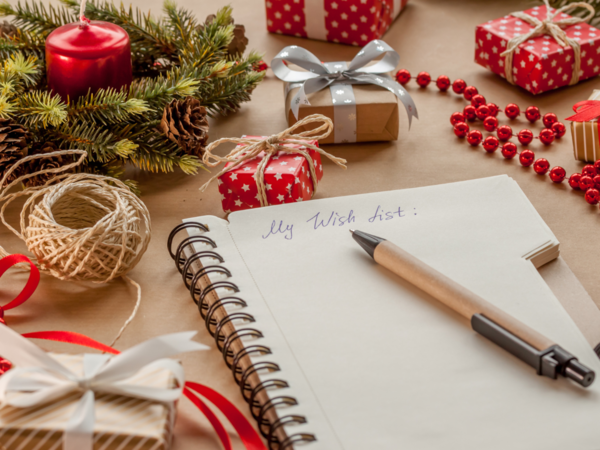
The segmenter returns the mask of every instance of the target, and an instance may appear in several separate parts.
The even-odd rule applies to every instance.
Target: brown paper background
[[[514,161],[504,161],[500,154],[486,155],[481,148],[475,150],[453,135],[449,119],[451,113],[464,107],[467,102],[452,93],[441,93],[432,85],[427,89],[419,89],[414,80],[407,86],[418,107],[420,120],[415,120],[409,133],[405,115],[400,113],[400,135],[397,141],[372,144],[329,145],[326,150],[349,160],[346,172],[325,160],[325,174],[316,194],[316,198],[324,198],[445,183],[503,174],[507,174],[515,179],[561,243],[562,256],[597,304],[600,305],[600,279],[598,266],[600,251],[600,216],[598,208],[587,205],[580,192],[574,192],[565,184],[553,185],[547,177],[537,176]],[[152,217],[153,237],[148,251],[131,275],[143,288],[143,302],[138,315],[116,347],[123,349],[155,335],[181,330],[198,329],[200,341],[213,346],[211,351],[182,357],[188,379],[206,383],[232,400],[249,416],[232,378],[210,338],[166,251],[166,239],[171,229],[185,217],[209,214],[223,216],[216,183],[202,193],[197,190],[210,177],[206,171],[193,178],[182,174],[146,174],[133,171],[128,175],[138,180]],[[573,86],[534,97],[474,63],[474,29],[477,24],[532,6],[530,1],[482,1],[412,0],[383,38],[401,54],[400,68],[407,68],[415,75],[421,70],[429,71],[434,79],[441,74],[463,79],[476,86],[487,99],[503,107],[512,101],[523,109],[532,104],[539,106],[542,112],[555,112],[561,120],[572,114],[571,105],[586,98],[600,85],[597,77]],[[8,323],[20,332],[43,330],[72,330],[109,343],[130,312],[136,295],[134,288],[121,280],[105,286],[62,282],[43,275],[39,288],[30,301],[6,315]],[[302,45],[325,61],[351,60],[359,49],[354,47],[266,33],[264,3],[260,0],[215,0],[211,2],[179,0],[178,4],[204,17],[220,6],[232,4],[236,21],[245,24],[251,48],[264,51],[267,63],[286,45]],[[252,100],[233,116],[211,120],[211,140],[245,134],[266,135],[282,131],[286,126],[282,83],[269,71],[267,78],[253,93]],[[175,450],[215,450],[220,448],[207,420],[195,421],[202,416],[183,398],[176,433]],[[553,165],[561,165],[570,173],[581,170],[583,163],[574,161],[570,134],[547,149],[536,142],[529,147]],[[27,276],[10,270],[0,281],[2,290],[0,304],[4,304],[21,289]],[[12,252],[24,251],[24,246],[2,226],[0,230],[0,243]],[[161,0],[134,0],[133,4],[157,14],[161,11]],[[71,346],[44,344],[58,351],[75,351]],[[514,123],[515,131],[530,127],[527,121],[519,120]],[[14,225],[19,224],[16,210],[12,207],[8,216]],[[542,127],[539,123],[530,128],[537,134]],[[501,115],[501,125],[509,122]]]

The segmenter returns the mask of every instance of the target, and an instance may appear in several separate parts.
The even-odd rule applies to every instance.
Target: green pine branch
[[[26,0],[23,3],[19,0],[14,8],[7,0],[0,3],[0,17],[13,17],[13,22],[16,26],[25,30],[37,33],[45,36],[58,27],[70,23],[77,22],[77,14],[62,6],[45,5],[35,0],[30,1]]]
[[[164,16],[158,20],[134,7],[117,6],[106,0],[91,0],[87,2],[86,15],[89,19],[111,22],[124,28],[130,36],[134,79],[128,90],[105,89],[68,103],[45,89],[45,66],[43,61],[46,36],[57,27],[77,21],[79,2],[75,0],[61,0],[60,6],[46,6],[39,0],[21,0],[13,7],[6,1],[0,4],[0,16],[13,16],[13,22],[19,29],[16,36],[0,36],[0,117],[12,117],[30,128],[37,142],[52,141],[62,148],[81,148],[89,153],[87,171],[121,177],[124,163],[130,162],[143,170],[168,172],[178,168],[191,175],[204,167],[198,157],[187,154],[158,130],[165,106],[172,101],[192,96],[199,99],[211,114],[226,114],[237,110],[263,78],[265,73],[255,73],[251,67],[262,57],[252,52],[246,58],[227,54],[227,47],[233,38],[233,30],[230,7],[221,8],[210,23],[199,22],[192,13],[167,0],[164,5]]]
[[[134,116],[140,116],[153,111],[143,99],[135,98],[128,98],[128,94],[126,90],[120,91],[111,88],[109,89],[102,89],[95,93],[91,93],[68,105],[68,113],[69,117],[79,120],[97,123],[105,125],[123,122],[129,120]]]
[[[31,91],[24,94],[17,99],[19,118],[22,123],[31,128],[47,128],[50,126],[57,127],[65,123],[67,116],[67,106],[58,95],[53,95],[47,91]]]
[[[39,34],[24,30],[18,29],[15,36],[4,36],[0,37],[0,57],[3,61],[16,53],[21,53],[28,56],[33,55],[41,59],[43,58],[45,47],[45,39]]]

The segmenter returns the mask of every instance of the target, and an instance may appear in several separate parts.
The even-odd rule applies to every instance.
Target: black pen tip
[[[351,230],[353,239],[373,258],[375,249],[381,242],[385,241],[385,239],[357,230]]]

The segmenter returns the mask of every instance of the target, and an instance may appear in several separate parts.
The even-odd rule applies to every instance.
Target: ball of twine
[[[141,299],[141,287],[125,275],[135,267],[148,247],[151,235],[151,228],[149,212],[141,200],[122,182],[113,178],[90,174],[63,174],[55,177],[42,186],[28,188],[18,192],[8,193],[10,188],[28,178],[46,173],[59,173],[80,165],[88,154],[83,150],[63,150],[45,154],[28,156],[15,164],[3,177],[1,186],[19,166],[33,159],[47,158],[60,155],[79,155],[79,159],[72,164],[20,176],[2,190],[0,197],[0,219],[16,236],[23,240],[34,257],[34,262],[40,270],[62,280],[73,281],[90,281],[96,283],[105,283],[121,276],[138,289],[138,298],[133,312],[112,343],[118,339],[137,312]],[[4,216],[6,209],[11,202],[22,196],[28,197],[20,213],[20,232],[8,224]],[[0,257],[9,254],[4,248],[0,247]],[[28,266],[24,265],[20,268],[27,270]]]

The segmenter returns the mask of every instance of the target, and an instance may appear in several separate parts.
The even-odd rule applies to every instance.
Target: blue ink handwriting
[[[293,236],[293,225],[284,225],[283,220],[279,221],[279,225],[277,225],[277,221],[273,220],[269,231],[267,234],[262,236],[263,239],[267,239],[271,236],[278,234],[283,234],[286,240],[292,240]]]

